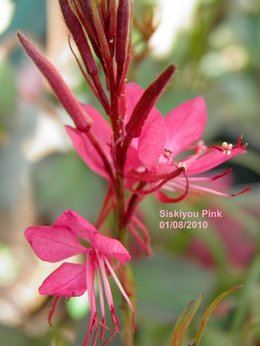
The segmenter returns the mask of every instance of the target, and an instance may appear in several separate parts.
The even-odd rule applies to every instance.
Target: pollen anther
[[[228,144],[227,142],[223,142],[222,144],[222,148],[223,154],[227,155],[231,155],[233,146],[232,144]]]

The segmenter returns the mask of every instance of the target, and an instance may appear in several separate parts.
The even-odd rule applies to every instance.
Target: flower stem
[[[123,341],[125,345],[126,346],[134,346],[134,337],[133,330],[135,327],[135,322],[133,319],[132,313],[131,312],[126,301],[127,300],[123,300],[122,307],[123,318],[124,328]],[[120,276],[120,280],[123,284],[123,286],[129,297],[134,307],[135,305],[135,294],[134,279],[132,269],[130,264],[129,264],[121,271]]]

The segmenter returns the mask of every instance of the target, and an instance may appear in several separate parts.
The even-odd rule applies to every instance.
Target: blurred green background
[[[177,65],[177,72],[170,86],[157,105],[163,115],[183,101],[198,95],[205,96],[208,110],[208,122],[204,137],[207,144],[220,144],[224,141],[235,143],[241,132],[249,144],[248,153],[225,164],[225,168],[233,168],[233,178],[225,182],[227,188],[237,191],[247,186],[252,187],[250,192],[235,198],[211,197],[190,197],[178,205],[161,205],[151,197],[141,205],[140,213],[151,234],[154,254],[151,258],[138,257],[134,264],[137,298],[137,322],[136,345],[145,346],[171,345],[171,336],[175,322],[187,302],[197,298],[201,291],[207,294],[203,306],[192,325],[188,339],[194,336],[204,309],[219,293],[237,284],[244,284],[242,289],[225,299],[211,319],[200,346],[260,346],[260,197],[259,193],[260,159],[259,153],[260,143],[260,3],[256,0],[199,0],[173,1],[139,0],[134,2],[134,56],[129,79],[137,81],[145,88],[169,62]],[[35,40],[49,58],[57,65],[60,72],[82,101],[96,105],[96,101],[82,78],[68,48],[67,36],[56,1],[14,0],[1,0],[0,27],[0,253],[0,339],[4,346],[55,345],[81,345],[88,325],[86,299],[60,303],[55,320],[55,326],[50,329],[46,323],[51,300],[38,295],[38,287],[47,274],[53,270],[53,265],[38,262],[24,238],[23,233],[26,227],[33,224],[50,224],[63,210],[72,208],[94,222],[98,214],[106,188],[105,183],[84,165],[73,150],[62,125],[70,121],[41,77],[19,46],[15,36],[16,30],[22,30]],[[219,209],[224,215],[221,220],[209,220],[208,230],[160,230],[159,225],[159,210],[164,207],[168,209],[186,210]],[[116,338],[111,345],[121,345],[120,338]]]

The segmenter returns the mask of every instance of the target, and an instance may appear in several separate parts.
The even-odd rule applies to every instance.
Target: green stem
[[[116,181],[117,206],[116,211],[116,220],[118,232],[118,240],[122,242],[126,247],[127,241],[127,236],[125,227],[125,195],[124,182],[118,173]],[[122,304],[123,323],[124,327],[123,340],[125,346],[134,346],[134,338],[132,328],[132,313],[125,299],[123,299]],[[133,276],[130,264],[129,264],[124,267],[122,267],[119,273],[120,277],[120,281],[125,291],[129,297],[134,307],[135,306],[134,301],[134,283]]]
[[[122,309],[123,316],[124,330],[123,339],[125,346],[134,346],[134,344],[133,323],[136,321],[133,321],[132,312],[131,312],[127,303],[125,299],[123,300]],[[135,294],[134,279],[132,270],[130,264],[128,264],[123,270],[121,274],[121,278],[120,278],[124,288],[128,295],[131,301],[133,306],[135,307]]]

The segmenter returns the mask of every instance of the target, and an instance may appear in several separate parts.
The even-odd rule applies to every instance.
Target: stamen
[[[60,298],[61,297],[54,297],[53,303],[52,304],[51,309],[48,315],[48,323],[51,328],[52,325],[52,319],[56,309],[58,302]]]
[[[114,330],[110,337],[105,341],[103,345],[105,346],[109,344],[116,334],[117,333],[116,330]]]
[[[145,249],[146,254],[149,256],[152,254],[152,250],[150,244],[150,234],[144,224],[135,216],[133,216],[132,220],[140,230],[143,234],[144,243]]]
[[[161,191],[157,191],[157,196],[160,201],[164,203],[176,203],[182,201],[188,194],[190,188],[189,185],[189,181],[187,176],[185,172],[183,172],[183,173],[185,180],[185,184],[182,184],[185,186],[185,190],[180,196],[176,198],[172,198],[165,194]],[[169,181],[168,185],[170,183]]]
[[[91,257],[93,254],[91,250],[88,250],[86,257],[86,275],[87,289],[90,308],[90,321],[89,326],[85,340],[84,345],[84,346],[88,345],[88,342],[92,333],[94,329],[94,328],[98,328],[97,323],[96,316],[97,318],[96,303],[95,299],[94,280],[95,274],[94,269],[93,258]]]
[[[157,191],[162,187],[169,181],[174,178],[175,178],[181,174],[181,173],[185,174],[185,170],[182,166],[181,168],[178,168],[174,171],[173,172],[161,175],[157,174],[156,176],[157,178],[157,182],[159,179],[163,179],[162,181],[155,186],[149,190],[139,189],[136,190],[129,187],[130,190],[135,193],[141,195],[145,195],[150,194]]]
[[[136,241],[140,246],[148,257],[149,256],[153,253],[152,252],[150,246],[150,244],[148,244],[144,241],[135,228],[132,224],[129,224],[128,226],[129,230],[135,239]]]
[[[231,155],[233,146],[233,144],[228,144],[227,142],[223,142],[221,148],[222,146],[222,150],[223,154],[227,155]]]
[[[133,313],[134,311],[134,309],[130,300],[127,294],[122,286],[113,269],[108,260],[105,258],[104,260],[108,269],[116,283],[121,293],[127,302],[129,306],[132,311]]]
[[[114,309],[114,305],[113,298],[110,286],[106,273],[104,262],[105,258],[103,258],[99,255],[97,255],[101,274],[103,281],[105,292],[108,304],[110,309],[112,321],[114,325],[114,327],[117,333],[119,333],[119,321],[116,314]]]
[[[102,285],[101,276],[99,271],[97,271],[98,285],[99,290],[100,306],[102,317],[101,327],[101,331],[100,340],[102,341],[104,340],[106,325],[105,307],[104,302],[103,288]]]

